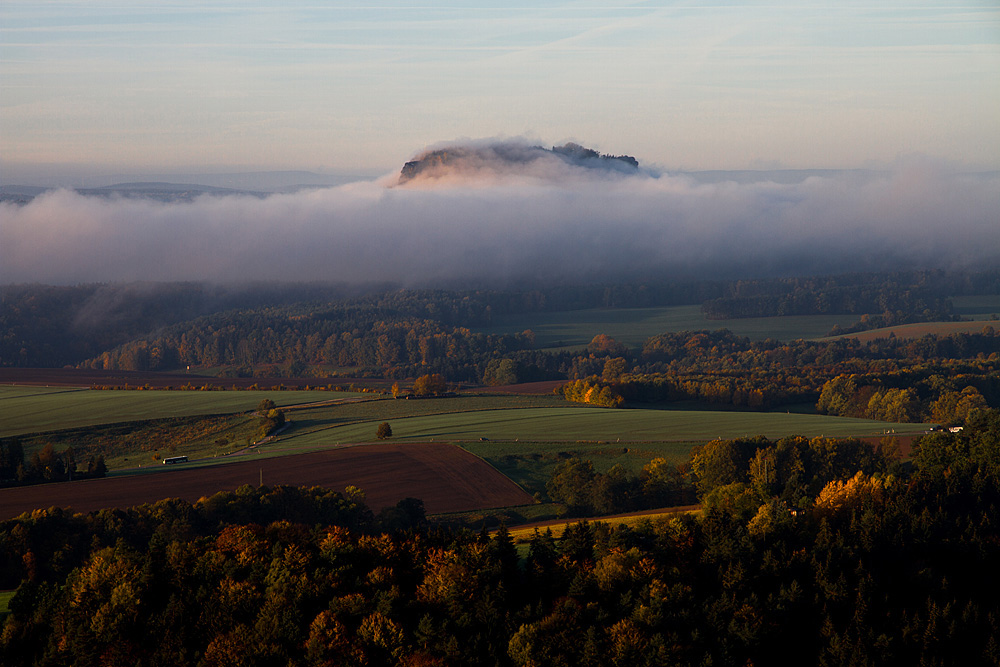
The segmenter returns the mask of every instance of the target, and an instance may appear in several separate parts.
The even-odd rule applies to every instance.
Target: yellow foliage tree
[[[880,505],[884,503],[887,480],[866,475],[859,471],[854,477],[846,481],[832,481],[825,486],[816,499],[815,510],[819,515],[834,515],[859,509],[867,505]]]

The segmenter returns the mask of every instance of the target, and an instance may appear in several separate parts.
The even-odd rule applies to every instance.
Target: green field
[[[368,400],[294,409],[288,413],[295,426],[281,441],[307,447],[373,440],[376,423],[390,420],[396,441],[432,441],[474,442],[484,438],[493,441],[573,442],[578,441],[693,441],[763,434],[774,438],[790,434],[839,436],[880,433],[890,429],[920,430],[921,426],[785,412],[765,413],[752,412],[657,409],[613,410],[569,403],[555,396],[469,396],[420,400],[398,400],[375,398],[371,395],[312,391],[250,392],[49,390],[41,393],[33,389],[18,396],[20,388],[0,387],[0,437],[104,424],[182,416],[235,413],[253,410],[262,398],[269,397],[281,407],[333,400],[364,397]]]
[[[376,440],[376,425],[387,420],[394,431],[390,442],[455,442],[493,465],[530,493],[542,492],[554,466],[571,457],[591,459],[599,472],[619,464],[635,475],[653,458],[661,457],[678,464],[688,459],[692,445],[713,439],[763,435],[774,440],[789,435],[841,437],[924,430],[920,424],[899,424],[786,411],[769,413],[671,409],[608,409],[567,402],[557,396],[475,395],[416,400],[397,400],[377,396],[322,392],[204,392],[59,390],[18,392],[0,387],[0,403],[8,408],[0,416],[4,435],[25,434],[26,451],[58,438],[58,450],[69,444],[84,450],[92,440],[96,451],[105,451],[112,469],[133,468],[157,455],[188,455],[195,467],[224,461],[216,441],[221,436],[237,450],[246,440],[253,420],[236,418],[216,424],[198,420],[163,423],[148,420],[179,415],[205,415],[251,411],[266,396],[283,406],[298,406],[288,410],[289,427],[277,437],[255,449],[255,456],[272,457]],[[340,403],[308,404],[313,401],[367,397]],[[33,437],[27,434],[65,430],[61,434]],[[79,436],[68,428],[84,429]]]
[[[0,591],[0,620],[9,613],[9,603],[16,591],[12,590],[8,591]]]
[[[762,435],[775,439],[790,435],[841,437],[882,434],[893,430],[911,432],[924,430],[921,424],[902,424],[789,412],[760,413],[727,411],[634,409],[616,410],[559,402],[543,407],[490,407],[523,400],[541,400],[537,397],[463,398],[416,401],[381,401],[377,403],[313,408],[291,413],[292,427],[271,443],[261,446],[259,456],[273,456],[304,452],[343,444],[374,441],[378,422],[388,420],[394,432],[390,442],[452,442],[483,458],[530,493],[542,492],[554,467],[570,456],[593,460],[596,470],[605,472],[615,464],[637,475],[652,458],[661,457],[677,464],[687,460],[692,446],[712,439]],[[418,407],[423,410],[438,410],[438,414],[406,415],[404,410]],[[365,416],[359,413],[380,410],[381,414]],[[390,409],[403,411],[395,416],[388,414]]]
[[[836,325],[847,327],[859,319],[858,315],[829,315],[711,320],[704,318],[699,305],[669,307],[624,309],[591,309],[522,315],[505,318],[493,326],[476,330],[486,333],[511,333],[530,329],[536,334],[536,345],[540,348],[585,347],[596,334],[606,334],[627,345],[637,346],[651,336],[669,332],[728,329],[737,334],[756,340],[771,338],[782,340],[811,339],[824,336]]]
[[[577,348],[587,345],[596,334],[606,334],[627,345],[637,346],[651,336],[669,332],[728,329],[736,334],[756,340],[771,338],[783,340],[824,338],[836,324],[845,327],[855,324],[861,315],[824,315],[712,320],[705,318],[699,304],[669,307],[618,309],[590,309],[518,315],[501,319],[492,326],[477,330],[486,333],[512,333],[530,329],[535,333],[537,347],[545,349]],[[1000,313],[1000,295],[957,297],[952,299],[957,314],[973,320],[988,320],[993,313]]]
[[[983,321],[988,320],[995,315],[1000,315],[1000,295],[978,295],[974,296],[953,297],[951,300],[955,309],[955,313],[969,319],[976,321]]]
[[[893,429],[922,430],[922,426],[915,424],[904,425],[885,422],[793,413],[726,412],[673,410],[615,410],[602,408],[565,406],[540,408],[502,409],[394,418],[391,422],[395,441],[470,442],[485,438],[491,441],[570,442],[582,441],[627,442],[650,441],[692,441],[760,435],[774,438],[792,434],[839,437],[854,435],[880,434]],[[325,427],[315,421],[308,423],[309,430],[295,430],[281,439],[285,442],[311,446],[373,440],[376,422],[337,424],[335,420]]]
[[[158,463],[167,456],[187,456],[192,459],[219,456],[242,448],[259,439],[263,420],[248,413],[237,414],[182,417],[91,426],[18,436],[27,457],[50,444],[58,453],[72,447],[78,461],[85,461],[92,456],[103,456],[107,467],[112,470],[148,465],[152,461]]]
[[[133,390],[49,389],[0,386],[0,437],[105,424],[183,416],[236,413],[253,410],[263,398],[270,398],[279,406],[361,397],[371,398],[371,394],[355,394],[343,392],[309,391],[140,391]]]

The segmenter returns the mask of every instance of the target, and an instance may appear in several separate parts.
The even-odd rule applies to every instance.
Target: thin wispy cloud
[[[378,4],[213,2],[107,3],[10,0],[0,5],[0,84],[6,94],[0,110],[0,147],[6,160],[64,162],[159,167],[203,163],[262,164],[275,168],[390,167],[406,157],[398,148],[419,145],[430,137],[534,132],[555,137],[575,133],[673,167],[745,168],[758,159],[805,167],[851,167],[917,152],[995,169],[1000,147],[1000,78],[1000,7],[988,0],[950,6],[933,3],[817,4],[538,2],[521,8],[491,3]],[[277,120],[276,132],[232,133],[232,118],[261,113]],[[68,146],[61,131],[71,127],[78,139]]]

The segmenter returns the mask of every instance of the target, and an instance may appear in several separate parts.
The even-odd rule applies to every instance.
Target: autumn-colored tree
[[[592,461],[574,458],[565,461],[557,466],[546,485],[546,490],[552,500],[566,504],[569,508],[570,512],[578,514],[586,512],[590,508],[592,497],[592,486],[596,475]]]
[[[715,488],[735,483],[746,483],[748,479],[748,465],[759,446],[768,444],[764,438],[755,439],[714,440],[692,450],[691,468],[695,475],[699,492],[704,494]]]
[[[625,373],[627,366],[626,360],[622,357],[615,357],[606,359],[602,373],[602,379],[606,382],[612,382],[616,381]]]
[[[518,372],[517,363],[510,358],[491,360],[487,365],[483,375],[483,382],[488,385],[495,386],[514,384],[518,382]]]
[[[859,471],[855,476],[848,480],[841,481],[835,480],[826,485],[816,499],[814,512],[819,516],[829,516],[860,509],[863,505],[879,506],[883,503],[886,492],[887,480],[866,475]],[[891,479],[887,481],[891,485]]]
[[[661,457],[657,457],[644,466],[640,475],[641,493],[645,505],[649,507],[662,507],[675,504],[679,504],[685,499],[685,490],[690,488],[678,467]]]
[[[381,440],[387,439],[392,437],[392,431],[391,427],[388,422],[382,422],[378,425],[376,433],[376,437]]]
[[[423,375],[417,378],[414,383],[414,393],[418,396],[427,396],[442,393],[447,389],[447,382],[441,374],[435,373]]]

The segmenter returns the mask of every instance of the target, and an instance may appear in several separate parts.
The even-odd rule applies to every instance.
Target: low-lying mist
[[[687,176],[658,175],[640,169],[634,176],[561,166],[555,174],[488,174],[465,180],[459,172],[422,187],[417,181],[396,188],[397,177],[261,199],[247,196],[203,196],[189,202],[164,203],[146,200],[87,197],[68,190],[49,192],[24,205],[0,204],[0,282],[64,283],[147,280],[392,282],[410,286],[499,286],[532,281],[582,282],[661,277],[739,277],[912,268],[976,268],[997,266],[1000,256],[1000,176],[963,175],[929,162],[914,162],[884,173],[815,176],[796,183],[700,183]]]

